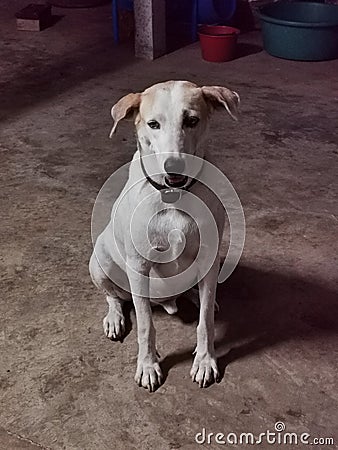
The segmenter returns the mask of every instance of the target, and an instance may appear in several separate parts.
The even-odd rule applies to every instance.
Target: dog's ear
[[[110,139],[115,131],[120,120],[126,118],[131,115],[139,108],[141,99],[141,93],[131,93],[121,98],[112,108],[111,113],[114,123],[112,129],[110,133]]]
[[[219,86],[203,86],[201,89],[205,99],[210,104],[215,108],[224,107],[230,115],[234,120],[238,120],[238,109],[240,101],[239,95],[235,92],[227,88]]]

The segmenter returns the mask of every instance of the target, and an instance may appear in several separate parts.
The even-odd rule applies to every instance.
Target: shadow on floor
[[[319,335],[338,335],[338,292],[329,289],[315,280],[299,278],[293,275],[274,272],[263,272],[254,268],[241,266],[237,268],[229,280],[219,286],[217,297],[221,309],[216,315],[216,350],[221,377],[223,377],[226,367],[234,361],[285,341],[315,337]],[[166,377],[172,367],[192,358],[193,349],[189,348],[166,357],[162,363],[163,370]],[[198,322],[198,310],[191,304],[182,302],[179,312],[179,317],[185,322]]]
[[[237,59],[261,52],[263,49],[261,46],[253,44],[247,43],[238,43],[237,46],[236,55],[235,59]]]
[[[49,28],[55,25],[59,22],[66,16],[62,15],[59,15],[61,14],[57,15],[53,14],[51,17],[51,21],[50,22],[46,28]]]

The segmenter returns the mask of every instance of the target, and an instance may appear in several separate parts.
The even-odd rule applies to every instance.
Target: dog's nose
[[[170,175],[173,174],[182,174],[185,168],[185,163],[183,159],[181,159],[174,157],[170,157],[165,161],[164,166],[165,171]]]

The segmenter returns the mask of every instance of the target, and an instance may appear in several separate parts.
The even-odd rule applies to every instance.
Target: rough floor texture
[[[1,197],[0,402],[0,448],[13,450],[45,448],[74,450],[111,449],[198,449],[194,436],[200,431],[230,433],[273,431],[276,420],[284,421],[288,432],[309,433],[313,437],[334,437],[338,444],[337,335],[337,223],[337,142],[338,61],[306,63],[274,59],[261,50],[259,33],[242,36],[241,57],[226,64],[203,63],[197,43],[151,63],[135,60],[130,44],[115,48],[112,43],[109,7],[86,10],[59,10],[66,17],[40,34],[16,32],[12,14],[25,2],[1,2],[1,142]],[[187,79],[202,84],[224,84],[239,92],[242,99],[240,123],[232,123],[224,113],[213,117],[208,145],[241,197],[247,221],[247,240],[241,263],[232,278],[220,287],[218,296],[221,307],[216,324],[217,350],[223,377],[221,383],[201,391],[189,378],[198,312],[182,301],[179,315],[172,317],[155,310],[158,347],[167,379],[154,395],[136,386],[133,381],[137,351],[134,315],[131,311],[132,329],[123,344],[110,342],[103,335],[101,321],[106,311],[104,298],[92,285],[86,268],[91,251],[90,218],[96,195],[108,176],[131,158],[135,145],[132,127],[124,123],[113,141],[107,139],[111,124],[109,108],[122,95],[168,79]],[[293,449],[311,446],[288,444],[280,448]],[[214,442],[205,448],[223,448]],[[257,447],[265,449],[274,446],[264,443]],[[323,445],[311,448],[335,448]]]

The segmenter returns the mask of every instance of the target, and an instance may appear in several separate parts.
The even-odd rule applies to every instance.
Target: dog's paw
[[[193,381],[198,383],[200,387],[207,387],[215,382],[219,382],[219,374],[216,359],[209,354],[204,356],[200,356],[196,354],[190,374]]]
[[[120,340],[124,337],[125,331],[125,319],[123,315],[117,312],[111,312],[110,310],[103,320],[103,327],[105,335],[110,339],[115,340]]]
[[[135,376],[135,380],[138,385],[143,387],[147,389],[151,392],[153,392],[161,385],[163,381],[163,377],[162,372],[160,366],[158,362],[152,362],[142,361],[137,363],[137,370]]]

